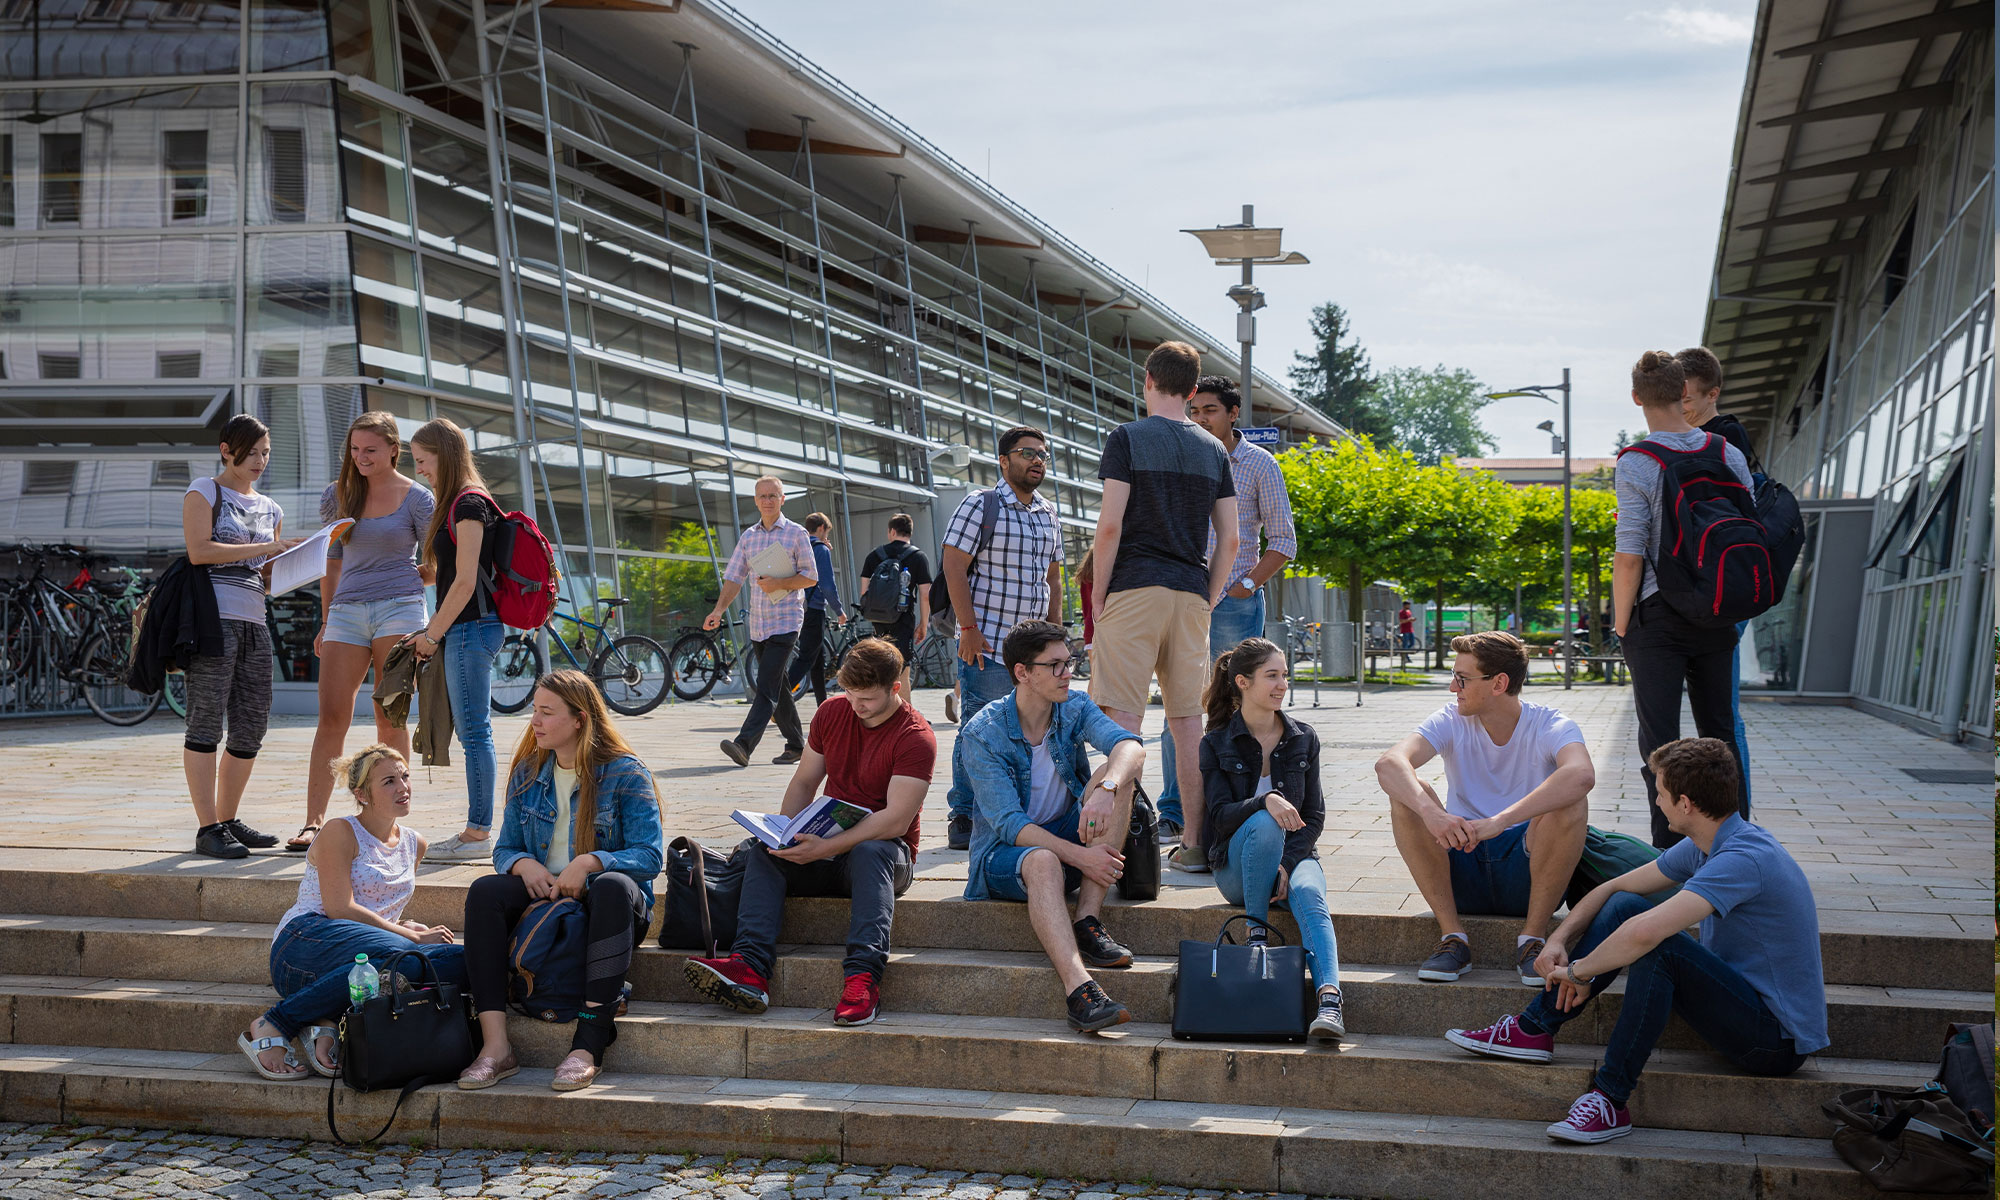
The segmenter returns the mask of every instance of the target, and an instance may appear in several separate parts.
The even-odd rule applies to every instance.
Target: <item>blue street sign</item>
[[[1281,432],[1277,427],[1241,427],[1237,431],[1242,438],[1269,451],[1276,451],[1283,443]]]

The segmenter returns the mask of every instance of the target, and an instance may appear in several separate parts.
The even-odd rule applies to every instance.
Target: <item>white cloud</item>
[[[1676,5],[1658,13],[1635,14],[1635,19],[1648,19],[1669,35],[1678,39],[1705,45],[1729,45],[1748,44],[1752,34],[1751,23],[1748,19],[1708,9],[1683,7]]]

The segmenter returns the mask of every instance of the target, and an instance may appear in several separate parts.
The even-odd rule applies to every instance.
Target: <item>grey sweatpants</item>
[[[226,717],[228,751],[234,758],[255,759],[266,732],[273,696],[274,651],[266,625],[224,618],[221,623],[223,634],[223,653],[216,656],[197,656],[187,669],[187,723],[184,748],[199,753],[213,753],[222,739]]]

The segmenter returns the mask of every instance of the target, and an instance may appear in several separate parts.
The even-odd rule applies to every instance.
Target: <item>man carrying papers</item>
[[[838,678],[846,694],[832,698],[814,714],[805,750],[786,791],[780,812],[786,848],[772,849],[763,834],[747,855],[733,953],[720,959],[691,957],[683,967],[689,984],[708,999],[748,1014],[765,1012],[786,895],[849,897],[852,906],[842,991],[835,1010],[836,1025],[862,1025],[875,1019],[896,898],[912,883],[920,809],[933,773],[937,740],[926,720],[905,700],[900,683],[904,658],[887,640],[872,638],[857,642],[844,657]],[[796,822],[821,795],[823,783],[826,796],[868,811],[867,817],[829,837],[806,830],[812,820]]]

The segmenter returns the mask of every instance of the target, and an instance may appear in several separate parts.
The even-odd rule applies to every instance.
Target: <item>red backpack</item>
[[[489,529],[490,555],[482,551],[482,559],[491,561],[491,568],[482,567],[475,591],[480,615],[496,615],[505,625],[522,630],[537,630],[550,618],[557,604],[562,574],[550,543],[532,518],[520,511],[505,512]],[[465,488],[452,500],[453,508],[467,494],[478,494],[492,502],[492,497],[481,488]],[[445,523],[456,546],[455,522],[448,515]]]

